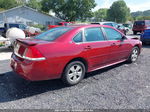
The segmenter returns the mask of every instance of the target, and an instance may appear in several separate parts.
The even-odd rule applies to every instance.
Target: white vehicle
[[[112,21],[108,22],[110,21],[106,22],[94,22],[90,24],[95,24],[106,25],[111,26],[117,29],[118,28],[118,24],[114,22],[110,22]]]

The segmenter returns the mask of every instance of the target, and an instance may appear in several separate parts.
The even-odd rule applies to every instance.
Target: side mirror
[[[121,39],[121,41],[123,41],[127,39],[126,36],[123,35]]]

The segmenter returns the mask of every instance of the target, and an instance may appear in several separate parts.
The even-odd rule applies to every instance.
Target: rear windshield
[[[47,41],[53,41],[58,38],[65,33],[72,29],[71,27],[56,27],[58,28],[54,28],[47,31],[35,37],[35,39],[37,39]]]
[[[133,24],[136,25],[145,25],[145,22],[143,21],[137,21]]]

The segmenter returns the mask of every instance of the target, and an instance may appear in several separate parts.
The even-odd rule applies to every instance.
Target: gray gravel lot
[[[86,74],[86,78],[79,84],[75,86],[71,87],[66,87],[60,80],[56,80],[37,82],[30,82],[26,81],[11,71],[9,64],[9,60],[1,61],[0,62],[0,108],[3,109],[43,109],[77,109],[105,109],[149,109],[150,107],[150,45],[146,45],[148,46],[143,46],[143,51],[137,62],[133,64],[123,63],[110,67],[90,73]]]

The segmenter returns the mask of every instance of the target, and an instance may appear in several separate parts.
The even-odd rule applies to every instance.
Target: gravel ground
[[[0,61],[0,101],[0,108],[3,109],[62,109],[73,109],[78,110],[86,108],[87,109],[149,109],[150,107],[150,68],[149,70],[150,64],[150,45],[148,46],[143,46],[143,50],[137,62],[133,64],[122,63],[117,65],[100,70],[86,74],[86,78],[79,84],[75,86],[71,87],[66,87],[60,80],[56,80],[37,82],[30,82],[26,81],[11,71],[9,64],[9,60]]]

